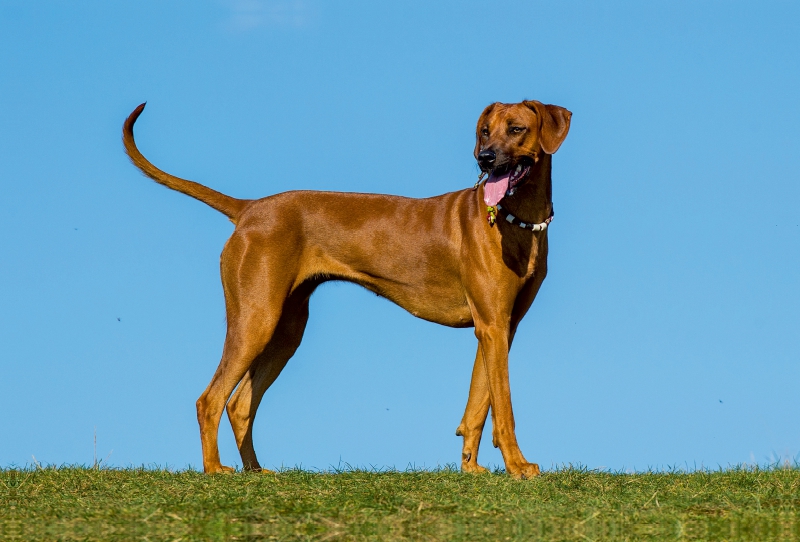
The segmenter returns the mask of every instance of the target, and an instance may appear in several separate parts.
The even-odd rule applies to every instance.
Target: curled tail
[[[250,200],[237,199],[218,192],[201,184],[171,175],[159,169],[147,160],[141,153],[136,146],[133,133],[133,126],[146,105],[143,103],[136,108],[125,121],[123,128],[123,141],[126,152],[135,166],[141,170],[144,174],[162,185],[190,196],[203,202],[226,215],[235,224],[241,212]]]

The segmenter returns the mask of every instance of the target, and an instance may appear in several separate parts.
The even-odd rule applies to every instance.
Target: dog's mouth
[[[523,157],[515,166],[497,167],[493,169],[485,183],[484,188],[484,200],[487,206],[493,207],[497,205],[502,198],[508,195],[512,195],[515,189],[525,178],[529,174],[532,164],[532,160],[527,157]]]

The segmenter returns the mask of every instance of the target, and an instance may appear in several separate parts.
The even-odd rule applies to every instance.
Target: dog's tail
[[[240,214],[250,200],[237,199],[218,192],[201,184],[171,175],[157,168],[143,156],[136,146],[133,133],[133,126],[147,104],[143,103],[136,108],[125,121],[123,128],[123,141],[126,152],[135,166],[141,170],[144,174],[162,185],[190,196],[203,202],[226,215],[235,225]]]

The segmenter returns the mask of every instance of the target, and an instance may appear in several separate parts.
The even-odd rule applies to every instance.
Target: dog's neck
[[[504,208],[524,222],[531,223],[540,223],[545,221],[550,215],[553,209],[552,204],[552,182],[551,177],[552,155],[542,153],[539,159],[531,169],[528,177],[515,191],[513,195],[503,198],[502,203]]]

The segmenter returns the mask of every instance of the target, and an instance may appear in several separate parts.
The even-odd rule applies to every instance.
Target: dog
[[[332,280],[353,282],[401,306],[416,317],[451,327],[474,327],[478,345],[465,412],[455,434],[463,437],[461,471],[475,473],[487,470],[478,464],[478,449],[487,415],[491,407],[494,446],[501,450],[507,474],[523,480],[540,474],[538,464],[527,462],[517,443],[509,383],[508,355],[517,327],[532,303],[547,273],[547,227],[553,215],[551,180],[552,157],[568,134],[572,113],[564,108],[534,101],[513,104],[493,103],[482,112],[477,123],[474,155],[482,174],[474,187],[422,200],[388,195],[309,191],[290,191],[255,200],[236,199],[200,184],[165,173],[149,162],[136,147],[132,128],[146,105],[137,106],[123,125],[123,145],[133,164],[154,181],[195,198],[226,215],[236,225],[221,254],[221,276],[226,305],[227,331],[221,362],[209,384],[196,403],[205,473],[232,472],[233,468],[221,464],[218,446],[218,426],[226,408],[245,470],[262,471],[253,446],[253,422],[261,399],[301,343],[309,314],[309,298],[319,284]]]

